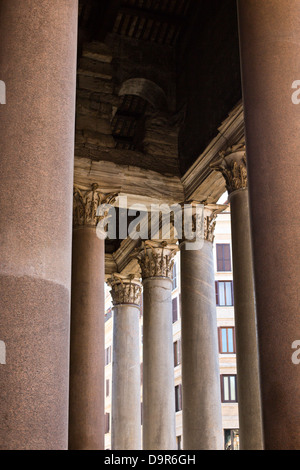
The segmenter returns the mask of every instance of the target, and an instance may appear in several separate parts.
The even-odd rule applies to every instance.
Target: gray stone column
[[[101,196],[94,186],[91,190],[83,191],[75,187],[74,196],[74,219],[73,242],[72,277],[71,339],[70,378],[69,440],[69,450],[103,450],[104,446],[104,284],[105,280],[104,275],[105,262],[104,241],[99,239],[96,234],[96,226],[98,219],[96,215],[97,208],[101,201]]]
[[[253,271],[251,237],[248,194],[248,186],[245,143],[243,139],[239,144],[227,149],[227,151],[222,153],[220,161],[212,167],[222,173],[225,179],[231,207],[231,217],[234,301],[237,360],[237,378],[239,411],[240,445],[241,450],[263,450],[261,406],[257,338],[256,313]]]
[[[54,0],[0,0],[0,79],[6,83],[6,104],[0,105],[0,283],[0,339],[5,343],[6,364],[0,364],[0,450],[59,450],[67,448],[68,430],[69,342],[72,224],[72,196],[74,148],[78,1]]]
[[[206,207],[204,217],[205,227],[203,244],[201,248],[191,249],[191,242],[182,242],[180,246],[181,250],[181,292],[182,314],[182,382],[183,404],[183,446],[185,450],[220,450],[224,449],[222,426],[219,361],[217,331],[216,305],[214,283],[214,272],[213,245],[215,222],[215,215],[219,210],[218,206]]]
[[[172,278],[173,258],[177,246],[169,246],[162,242],[145,242],[144,247],[139,256],[143,282],[143,449],[148,450],[176,450],[175,402],[173,339],[172,308]]]
[[[296,0],[238,0],[243,96],[244,105],[250,209],[255,285],[257,308],[257,322],[264,437],[265,449],[295,450],[300,448],[300,421],[299,417],[300,401],[300,367],[292,362],[293,342],[300,339],[299,299],[300,259],[300,198],[299,157],[300,135],[299,105],[292,95],[300,93],[292,87],[299,78],[300,32],[300,2]]]
[[[112,427],[111,431],[112,445],[112,450],[141,450],[141,385],[140,362],[140,297],[142,289],[141,283],[133,277],[115,274],[108,282],[112,288],[111,292],[114,306],[113,311],[113,337],[112,390]]]

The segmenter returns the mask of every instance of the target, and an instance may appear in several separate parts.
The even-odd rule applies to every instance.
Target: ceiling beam
[[[119,8],[119,12],[125,15],[131,16],[132,17],[136,16],[161,23],[166,23],[177,26],[182,26],[182,18],[178,16],[161,12],[162,11],[152,11],[140,8],[134,8],[122,6]]]

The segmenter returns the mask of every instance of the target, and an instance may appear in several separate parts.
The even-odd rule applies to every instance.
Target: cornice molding
[[[179,177],[166,175],[153,171],[133,166],[119,165],[115,163],[107,161],[95,161],[85,158],[80,158],[75,156],[74,177],[75,185],[85,190],[89,189],[93,183],[97,183],[103,194],[112,193],[121,193],[135,196],[138,200],[140,198],[144,199],[146,194],[148,200],[163,201],[170,204],[178,202],[184,199],[184,191],[183,186]]]
[[[228,117],[219,128],[217,136],[213,139],[204,151],[181,179],[184,189],[185,195],[185,199],[195,199],[215,203],[225,191],[224,179],[211,169],[211,164],[216,161],[219,157],[220,152],[237,142],[244,136],[244,115],[242,102],[241,102],[229,113]]]

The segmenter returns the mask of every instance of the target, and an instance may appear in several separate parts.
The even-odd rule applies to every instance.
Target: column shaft
[[[74,141],[77,33],[78,9],[76,1],[46,0],[0,0],[0,62],[1,78],[6,84],[6,105],[1,105],[0,120],[0,171],[1,175],[0,194],[0,335],[6,346],[6,364],[0,366],[1,397],[0,404],[0,449],[56,450],[67,449],[70,292],[71,261],[72,197]]]
[[[300,133],[299,107],[292,102],[292,83],[299,78],[300,32],[300,2],[296,0],[283,1],[279,0],[238,0],[239,20],[247,153],[248,163],[250,203],[257,307],[257,318],[261,382],[264,440],[266,449],[298,449],[300,445],[300,421],[299,417],[300,401],[300,368],[292,363],[292,343],[300,338],[299,300],[300,256],[300,220],[298,216],[300,209],[299,149]]]
[[[113,363],[112,392],[112,450],[141,450],[141,385],[139,340],[140,336],[139,331],[139,316],[140,310],[138,306],[130,304],[115,305],[113,312]]]
[[[94,227],[83,226],[74,230],[73,239],[72,284],[71,348],[70,381],[69,450],[102,450],[104,446],[104,266],[105,262],[104,241],[98,238]]]
[[[143,294],[143,312],[144,316],[143,325],[143,448],[147,450],[176,450],[175,403],[173,341],[172,306],[171,294],[172,284],[171,279],[160,277],[146,278],[143,282],[144,289]]]
[[[183,445],[185,450],[223,450],[222,422],[220,388],[220,379],[218,355],[216,309],[216,304],[214,288],[214,269],[212,243],[205,240],[201,250],[184,250],[184,242],[181,246],[181,291],[182,313],[182,375],[183,397]]]
[[[259,372],[258,361],[256,318],[253,271],[250,226],[248,196],[248,189],[232,192],[230,197],[231,211],[232,243],[234,291],[234,302],[237,360],[237,376],[239,411],[240,445],[241,450],[261,450],[263,446]]]

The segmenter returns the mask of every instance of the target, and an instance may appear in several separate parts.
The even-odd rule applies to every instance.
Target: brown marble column
[[[205,227],[203,244],[200,249],[191,249],[191,241],[187,242],[183,241],[180,245],[181,253],[181,292],[182,314],[182,382],[183,404],[183,446],[185,450],[223,450],[222,420],[220,388],[219,355],[218,350],[216,305],[214,283],[214,272],[213,249],[214,232],[216,215],[219,211],[218,206],[205,207],[204,222]]]
[[[72,204],[76,73],[77,29],[78,11],[77,1],[55,0],[0,0],[0,62],[1,80],[6,84],[6,104],[0,105],[0,272],[0,335],[6,347],[6,364],[0,365],[1,396],[0,401],[0,449],[56,450],[67,449],[70,295]]]
[[[263,450],[262,425],[258,355],[255,298],[253,272],[252,253],[248,195],[248,184],[246,160],[246,149],[244,139],[240,143],[222,152],[220,160],[212,168],[221,172],[225,178],[231,209],[232,256],[233,260],[234,308],[235,319],[237,362],[237,377],[239,412],[240,444],[241,450]]]
[[[162,242],[146,241],[139,257],[143,282],[143,450],[176,450],[176,444],[174,367],[173,346],[172,303],[171,293],[172,289],[172,278],[173,258],[177,246],[170,246]]]
[[[102,450],[104,446],[104,285],[105,281],[104,274],[105,263],[104,240],[99,239],[96,234],[96,226],[98,219],[96,211],[101,202],[101,198],[95,187],[89,191],[74,190],[74,219],[73,242],[72,277],[71,339],[70,378],[69,445],[69,450]]]
[[[299,156],[300,134],[300,107],[292,103],[292,83],[299,78],[300,32],[300,2],[296,0],[238,0],[243,93],[245,120],[253,253],[257,308],[257,316],[264,438],[266,449],[300,449],[300,421],[299,417],[300,401],[300,368],[292,363],[292,343],[300,338],[299,298],[300,259],[300,199]]]
[[[113,353],[112,376],[112,427],[111,431],[112,445],[112,450],[141,450],[141,390],[140,357],[140,299],[142,288],[141,283],[132,276],[123,276],[116,274],[107,281],[110,285],[114,308],[113,309]]]

